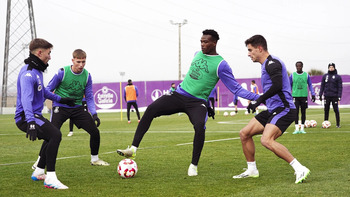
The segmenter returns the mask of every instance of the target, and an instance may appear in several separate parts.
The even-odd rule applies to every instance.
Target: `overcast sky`
[[[243,78],[260,77],[260,64],[251,62],[247,55],[247,50],[244,44],[245,40],[255,34],[262,34],[267,40],[270,53],[279,57],[287,64],[287,69],[291,72],[295,71],[295,61],[304,61],[304,72],[314,68],[326,72],[328,63],[334,62],[339,74],[350,74],[349,58],[350,54],[350,0],[344,0],[215,0],[88,0],[33,0],[37,36],[46,39],[54,45],[49,70],[44,77],[46,84],[59,68],[71,64],[72,53],[74,49],[81,48],[87,52],[87,63],[85,68],[92,74],[94,83],[127,81],[130,77],[133,81],[156,80],[178,80],[178,27],[168,21],[182,22],[185,18],[189,22],[182,27],[182,73],[186,74],[191,63],[194,53],[200,49],[200,40],[203,29],[215,29],[221,36],[217,46],[217,52],[224,57],[231,67],[236,78]],[[6,0],[1,0],[0,5],[0,42],[1,82],[2,80],[6,15]],[[121,79],[120,72],[125,72],[125,76]]]

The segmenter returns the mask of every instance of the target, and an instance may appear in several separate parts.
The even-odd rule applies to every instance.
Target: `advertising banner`
[[[94,99],[97,111],[117,111],[126,109],[126,103],[123,94],[124,87],[127,85],[127,82],[117,83],[103,83],[93,84]],[[140,108],[144,108],[163,95],[168,93],[172,82],[177,85],[182,82],[177,80],[170,81],[152,81],[132,82],[138,88],[138,94],[137,103]],[[225,86],[220,80],[217,84],[218,100],[216,104],[217,107],[224,108],[233,107],[233,101],[234,95]],[[350,75],[342,75],[343,87],[342,99],[340,102],[340,107],[350,107]],[[311,94],[309,91],[308,102],[310,107],[323,107],[323,104],[318,100],[322,76],[312,76],[311,78],[316,97],[316,101],[314,104],[311,100]],[[242,87],[250,91],[251,89],[251,81],[254,80],[258,86],[260,95],[262,93],[261,78],[247,78],[245,79],[237,79]],[[237,108],[245,108],[248,104],[248,100],[239,97]]]

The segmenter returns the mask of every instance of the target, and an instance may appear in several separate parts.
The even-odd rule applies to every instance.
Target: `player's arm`
[[[325,85],[325,81],[326,75],[323,75],[321,82],[320,93],[319,91],[320,101],[323,94]]]
[[[126,100],[126,87],[124,87],[123,91],[123,95],[125,102]]]
[[[343,85],[342,84],[342,80],[341,76],[338,75],[338,79],[339,77],[338,82],[338,97],[339,101],[342,96]]]
[[[267,72],[269,75],[272,82],[272,84],[270,88],[262,95],[260,97],[257,101],[259,103],[261,103],[270,98],[282,90],[282,65],[277,61],[275,61],[275,62],[265,67]]]
[[[93,99],[92,82],[92,78],[89,72],[88,80],[85,88],[85,96],[88,108],[91,114],[93,115],[97,114],[94,101]]]
[[[136,95],[136,99],[138,96],[138,90],[137,86],[133,86],[135,87]]]
[[[307,77],[308,75],[307,80],[308,86],[312,96],[315,96],[315,94],[312,84],[311,78],[308,74]]]
[[[294,73],[290,74],[289,80],[290,82],[291,90],[293,90],[293,74]]]
[[[64,69],[62,68],[61,67],[58,71],[53,77],[50,81],[48,85],[46,87],[47,90],[51,92],[53,92],[59,85],[62,81],[64,76]]]
[[[20,79],[21,95],[21,101],[26,119],[27,122],[30,122],[35,121],[33,110],[34,89],[35,79],[33,78],[34,74],[30,72],[25,72],[27,73],[23,73]]]
[[[231,68],[227,63],[226,61],[222,61],[219,66],[218,69],[218,76],[227,88],[234,94],[240,97],[250,100],[257,100],[259,97],[260,96],[256,94],[249,91],[245,89],[237,82],[232,73],[232,69]]]

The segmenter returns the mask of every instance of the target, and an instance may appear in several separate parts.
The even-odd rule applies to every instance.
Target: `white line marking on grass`
[[[231,138],[221,139],[215,140],[205,141],[204,143],[218,142],[221,141],[234,140],[241,139],[238,137],[236,138]],[[194,143],[192,142],[188,143],[177,144],[176,146],[190,145]]]

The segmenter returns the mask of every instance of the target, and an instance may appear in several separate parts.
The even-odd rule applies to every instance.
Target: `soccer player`
[[[53,45],[44,39],[37,38],[31,41],[29,46],[30,54],[28,58],[24,61],[25,65],[20,70],[17,81],[17,100],[15,116],[14,118],[17,126],[22,131],[27,133],[26,137],[33,141],[37,139],[43,139],[45,145],[40,155],[41,159],[31,177],[31,179],[35,181],[44,180],[44,186],[48,188],[61,189],[68,189],[68,187],[60,182],[57,177],[55,171],[56,158],[61,140],[61,131],[52,124],[47,119],[42,116],[42,111],[45,99],[49,99],[62,104],[74,105],[74,99],[66,98],[56,95],[45,89],[43,82],[43,73],[49,65],[48,62],[51,58],[51,52]],[[45,167],[46,165],[47,175],[45,175]]]
[[[259,134],[262,134],[260,141],[261,141],[262,145],[290,164],[294,168],[296,177],[295,183],[300,183],[308,177],[310,170],[298,162],[288,150],[286,147],[276,141],[277,138],[280,137],[293,121],[296,115],[296,111],[291,94],[291,89],[287,72],[285,65],[278,57],[269,54],[267,47],[267,43],[264,37],[260,35],[255,35],[245,41],[246,46],[248,50],[248,55],[253,62],[260,62],[262,71],[261,80],[264,94],[259,97],[255,104],[251,103],[249,104],[249,108],[254,111],[260,103],[266,103],[267,110],[259,113],[240,131],[240,137],[244,154],[247,162],[248,168],[246,171],[238,175],[232,177],[235,178],[259,177],[259,172],[256,165],[255,156],[255,145],[252,137]]]
[[[292,133],[295,134],[301,134],[299,133],[305,134],[304,128],[304,124],[306,119],[306,110],[308,107],[308,103],[307,99],[308,93],[308,86],[312,96],[312,102],[315,102],[315,93],[313,88],[312,85],[311,79],[307,72],[303,72],[303,62],[299,61],[297,62],[296,63],[296,72],[294,72],[290,75],[290,79],[289,79],[292,89],[292,94],[295,106],[296,106],[295,129],[296,130]],[[301,111],[301,121],[300,130],[299,128],[299,108]]]
[[[86,63],[86,53],[80,49],[76,49],[73,53],[72,65],[61,67],[51,80],[46,88],[49,91],[61,96],[67,96],[75,99],[75,105],[71,107],[54,101],[53,104],[53,108],[51,114],[51,123],[59,129],[67,119],[71,119],[78,128],[82,128],[90,134],[91,165],[98,166],[108,166],[110,164],[100,159],[98,155],[100,144],[100,133],[97,127],[100,125],[100,119],[98,118],[93,99],[92,84],[92,78],[90,73],[84,68]],[[85,94],[86,101],[89,111],[86,110],[82,104],[82,100]]]
[[[255,80],[252,80],[251,83],[251,92],[256,93],[254,94],[259,94],[258,86],[256,85]],[[258,108],[256,108],[255,111],[255,115],[258,114]],[[247,111],[249,115],[250,111],[250,110],[247,106]],[[248,101],[248,106],[250,103],[250,101]]]
[[[324,108],[324,121],[328,120],[329,116],[330,103],[332,103],[333,109],[335,113],[336,121],[336,127],[340,129],[340,119],[338,103],[341,99],[342,95],[342,80],[341,76],[337,74],[337,71],[334,63],[330,63],[328,66],[328,73],[324,75],[323,76],[322,78],[320,91],[319,95],[320,97],[320,101],[322,101],[322,95],[324,94],[325,99]]]
[[[231,92],[249,100],[256,100],[259,96],[248,91],[241,87],[234,77],[231,69],[227,62],[216,52],[216,46],[219,39],[218,33],[214,30],[207,29],[202,32],[203,34],[200,40],[201,44],[201,51],[196,53],[189,70],[186,76],[173,94],[168,95],[164,95],[148,106],[136,130],[131,147],[124,150],[117,149],[118,154],[130,158],[135,158],[137,149],[138,148],[143,137],[148,130],[154,118],[164,115],[169,115],[180,112],[186,113],[195,130],[193,144],[192,161],[188,169],[188,176],[198,176],[197,167],[205,139],[205,126],[208,116],[214,118],[215,113],[212,108],[208,107],[208,97],[210,93],[220,79]]]
[[[133,85],[131,78],[130,80],[129,78],[127,86],[125,87],[123,92],[124,98],[127,103],[127,116],[129,125],[131,123],[130,116],[130,112],[131,106],[133,106],[136,112],[138,118],[138,122],[140,122],[140,115],[138,109],[137,100],[138,94],[138,90],[137,86]]]
[[[169,93],[174,92],[176,89],[176,84],[175,83],[171,83],[171,86],[169,90]]]

